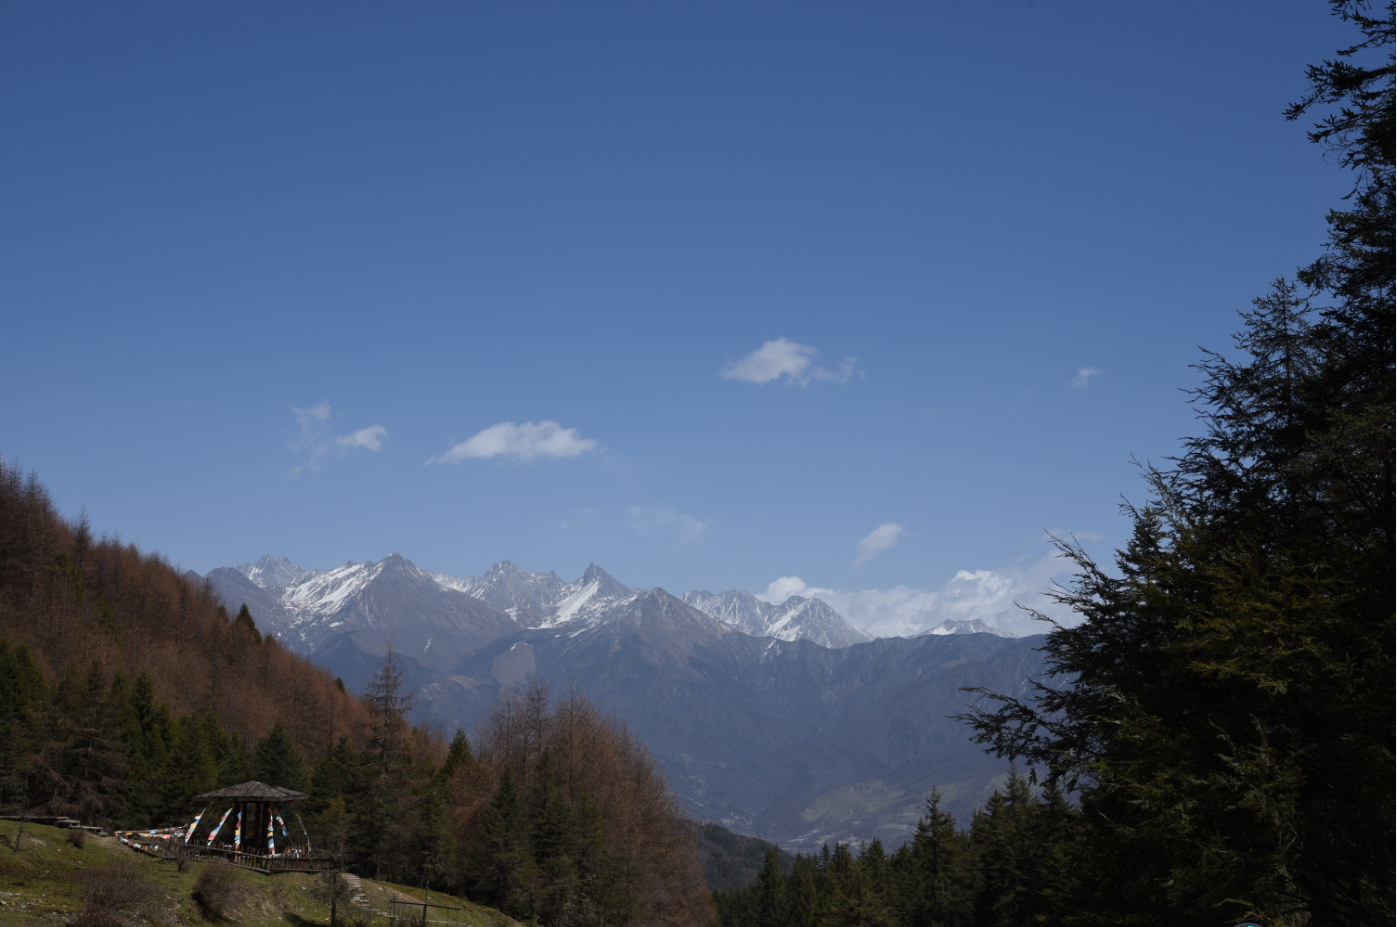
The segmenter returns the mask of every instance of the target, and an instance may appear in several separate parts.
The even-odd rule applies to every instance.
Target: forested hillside
[[[708,923],[711,911],[693,832],[682,819],[659,766],[639,739],[574,692],[554,702],[541,685],[499,702],[476,746],[459,729],[451,742],[407,721],[412,704],[398,656],[390,650],[359,699],[334,678],[261,634],[245,610],[231,618],[206,587],[180,575],[160,558],[61,519],[38,479],[0,460],[0,805],[5,813],[65,814],[95,825],[141,827],[188,823],[191,796],[252,778],[309,793],[304,808],[314,841],[354,872],[464,895],[547,924]]]
[[[190,764],[189,782],[206,780],[215,766],[245,769],[251,747],[278,725],[304,757],[320,757],[342,736],[362,744],[370,717],[363,704],[310,662],[261,637],[249,620],[233,621],[205,588],[189,582],[159,557],[107,535],[95,539],[85,520],[73,526],[59,517],[44,487],[32,473],[26,478],[17,466],[0,460],[0,634],[9,671],[0,671],[6,748],[0,760],[5,805],[143,825],[158,808],[149,799],[155,778],[174,774],[162,766],[168,752]],[[23,763],[18,751],[33,751]]]

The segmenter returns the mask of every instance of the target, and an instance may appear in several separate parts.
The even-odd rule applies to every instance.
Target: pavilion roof
[[[228,801],[251,801],[286,802],[306,799],[307,795],[301,792],[265,784],[259,781],[250,781],[195,796],[192,800],[197,802]]]

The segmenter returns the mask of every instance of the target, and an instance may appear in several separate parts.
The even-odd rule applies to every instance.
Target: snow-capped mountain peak
[[[681,597],[686,603],[746,634],[788,641],[807,639],[826,647],[841,648],[872,640],[872,636],[851,624],[822,600],[792,596],[779,605],[763,602],[747,591],[730,590],[716,595],[706,591],[689,591]]]
[[[935,628],[923,632],[916,636],[986,633],[1005,638],[1016,638],[1014,634],[994,628],[980,619],[956,620],[948,619]]]
[[[308,572],[286,558],[272,555],[264,555],[255,564],[243,563],[235,568],[259,587],[270,590],[280,588],[294,583]]]

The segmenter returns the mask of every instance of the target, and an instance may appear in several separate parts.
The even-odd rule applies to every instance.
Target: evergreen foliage
[[[254,620],[247,605],[243,603],[234,619],[234,624],[239,627],[245,629],[251,636],[256,643],[261,643],[262,639],[261,633],[257,628]]]
[[[302,757],[282,722],[278,720],[270,732],[257,742],[253,755],[253,779],[297,791],[303,791],[307,786],[307,778]]]
[[[1030,701],[994,695],[999,707],[970,715],[980,740],[1004,756],[1025,757],[1080,800],[1077,838],[1057,841],[1074,864],[1050,883],[1056,922],[1200,925],[1247,918],[1311,925],[1391,924],[1394,915],[1393,744],[1394,559],[1393,226],[1393,6],[1382,19],[1366,15],[1366,4],[1336,0],[1331,7],[1362,30],[1363,41],[1310,72],[1312,91],[1288,113],[1293,119],[1314,105],[1338,106],[1310,134],[1359,175],[1347,210],[1331,212],[1324,256],[1298,274],[1308,291],[1281,279],[1243,315],[1235,359],[1209,352],[1199,366],[1204,384],[1194,394],[1204,429],[1166,469],[1145,468],[1151,499],[1130,513],[1134,534],[1109,572],[1073,542],[1060,545],[1079,569],[1075,582],[1056,596],[1084,620],[1074,628],[1054,627],[1044,647],[1054,684],[1041,685]],[[1386,59],[1373,67],[1356,62],[1365,50]]]
[[[713,895],[721,927],[883,927],[1013,927],[1043,922],[1072,923],[1073,912],[1053,909],[1052,887],[1073,876],[1074,861],[1061,851],[1076,838],[1081,814],[1052,791],[1035,792],[1027,778],[1013,770],[1005,787],[995,793],[965,830],[940,808],[934,792],[911,840],[889,854],[877,839],[854,850],[843,843],[815,854],[797,856],[788,875],[783,875],[775,848],[771,849],[756,885]]]

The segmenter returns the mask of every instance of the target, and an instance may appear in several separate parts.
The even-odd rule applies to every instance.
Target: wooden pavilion
[[[307,798],[305,793],[251,781],[195,796],[192,801],[203,806],[190,825],[159,830],[118,832],[117,837],[135,849],[165,858],[179,857],[200,860],[220,860],[239,866],[269,873],[283,871],[318,871],[333,868],[333,861],[328,854],[314,852],[296,803]]]

